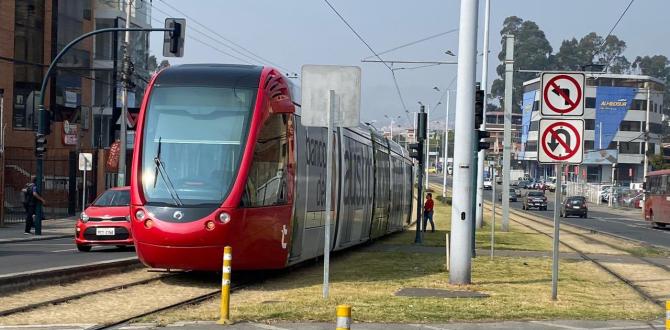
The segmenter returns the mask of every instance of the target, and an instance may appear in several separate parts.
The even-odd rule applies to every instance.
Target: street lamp
[[[396,119],[400,119],[401,117],[400,115],[393,117],[389,117],[388,115],[384,115],[384,117],[390,120],[391,124],[390,130],[391,140],[393,140],[393,129],[394,123]]]

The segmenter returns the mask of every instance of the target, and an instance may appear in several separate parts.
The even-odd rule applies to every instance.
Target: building
[[[649,116],[650,131],[649,136],[649,154],[660,154],[664,112],[663,99],[664,83],[660,80],[649,76],[635,75],[594,73],[586,72],[584,124],[584,163],[580,166],[572,166],[568,171],[573,178],[595,183],[611,182],[612,178],[618,183],[642,182],[644,157],[646,117]],[[543,166],[537,163],[538,137],[538,127],[541,116],[539,111],[540,85],[540,77],[523,83],[524,93],[522,111],[522,130],[520,139],[522,143],[518,158],[523,160],[531,177],[554,176],[553,166]]]
[[[2,177],[5,218],[22,217],[23,210],[20,201],[20,189],[35,173],[36,160],[34,152],[37,124],[36,111],[41,83],[51,60],[71,41],[85,33],[123,21],[125,13],[117,8],[123,8],[125,1],[87,0],[9,0],[0,2],[0,84],[3,109],[3,155],[4,169]],[[45,210],[47,217],[71,214],[80,209],[81,173],[77,168],[78,152],[90,152],[94,154],[94,169],[87,180],[91,185],[89,201],[107,185],[104,164],[104,150],[117,135],[114,123],[118,118],[120,105],[111,100],[121,93],[114,72],[118,72],[118,37],[110,34],[83,40],[68,51],[58,63],[46,89],[45,102],[50,120],[47,150],[44,165],[45,179],[43,193],[50,204]],[[139,46],[132,55],[137,73],[147,75],[148,38],[145,33],[135,35]],[[148,0],[135,0],[133,16],[137,26],[148,27],[150,15]],[[144,85],[139,83],[134,97],[139,100]]]

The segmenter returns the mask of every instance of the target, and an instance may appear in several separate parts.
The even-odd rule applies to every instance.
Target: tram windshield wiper
[[[183,204],[171,180],[170,179],[164,164],[160,158],[162,142],[162,137],[159,137],[157,148],[156,156],[154,158],[155,167],[154,184],[154,188],[155,188],[157,181],[158,174],[160,174],[167,189],[172,199],[177,206],[182,206]]]

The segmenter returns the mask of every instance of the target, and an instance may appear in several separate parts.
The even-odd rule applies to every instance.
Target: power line
[[[458,31],[458,29],[454,29],[432,35],[421,39],[404,44],[378,53],[378,55],[382,55],[402,48],[410,46],[429,40],[445,35],[451,33]],[[370,56],[365,58],[366,60],[374,56]]]
[[[603,40],[602,44],[594,55],[594,56],[599,54],[604,48],[607,42],[607,40],[612,33],[618,25],[629,9],[634,2],[636,0],[631,0],[619,17],[615,23],[611,28],[608,33]],[[606,65],[604,70],[607,71],[607,70],[611,64],[615,57],[611,57],[613,58],[608,59],[607,65]]]

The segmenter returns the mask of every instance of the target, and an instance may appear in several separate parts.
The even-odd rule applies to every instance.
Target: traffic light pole
[[[427,115],[424,111],[424,106],[422,105],[418,114],[415,136],[418,142],[410,147],[413,151],[412,158],[417,159],[418,163],[417,192],[417,212],[415,242],[415,244],[422,244],[422,239],[421,224],[423,220],[423,180],[425,164],[424,165],[425,158],[423,157],[424,147],[424,142],[427,136]]]
[[[133,31],[173,31],[172,29],[158,28],[105,28],[86,33],[76,38],[66,45],[54,58],[51,62],[43,78],[40,91],[38,106],[38,130],[35,139],[43,141],[41,146],[36,146],[38,150],[43,150],[36,154],[36,185],[39,193],[43,195],[43,179],[44,181],[43,168],[44,158],[46,150],[46,141],[47,125],[46,117],[48,114],[44,104],[46,88],[50,77],[59,60],[63,57],[66,52],[82,40],[94,35],[110,32]],[[35,218],[35,235],[41,235],[41,222],[43,218],[43,209],[41,203],[37,203]]]

